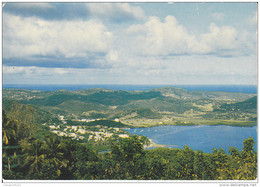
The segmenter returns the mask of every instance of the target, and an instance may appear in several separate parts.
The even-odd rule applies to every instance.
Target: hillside
[[[2,104],[2,108],[8,115],[12,119],[16,119],[22,122],[22,123],[26,123],[33,124],[42,123],[51,119],[52,119],[52,114],[36,106],[29,105],[25,104],[21,104],[21,103],[15,100],[5,99],[7,98],[4,98]]]
[[[253,97],[248,99],[244,101],[231,104],[225,104],[221,105],[220,110],[231,111],[238,111],[248,113],[255,113],[257,109],[257,96],[255,96]]]
[[[90,119],[97,119],[112,120],[116,119],[125,124],[135,126],[146,126],[166,124],[172,125],[185,124],[239,124],[246,122],[246,125],[252,119],[256,119],[256,94],[235,93],[225,92],[193,91],[189,91],[184,89],[172,87],[166,87],[164,88],[154,89],[146,91],[128,91],[101,89],[94,89],[71,91],[64,90],[54,91],[35,91],[16,89],[3,89],[3,101],[8,100],[14,100],[26,105],[30,105],[43,111],[50,113],[55,116],[63,115],[67,119],[73,120]],[[227,122],[224,120],[233,120]]]

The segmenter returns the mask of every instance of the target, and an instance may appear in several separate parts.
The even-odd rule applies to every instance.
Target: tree
[[[140,140],[142,144],[147,146],[151,144],[151,142],[148,137],[144,136],[142,136],[141,135]]]
[[[244,140],[244,146],[242,151],[240,152],[235,148],[231,147],[229,150],[231,156],[225,156],[228,158],[226,164],[221,167],[217,170],[219,174],[218,179],[227,180],[254,180],[256,179],[257,171],[257,164],[256,153],[254,150],[254,143],[255,143],[252,137],[248,137],[250,138]]]
[[[191,180],[194,178],[193,164],[194,160],[194,154],[195,154],[193,150],[187,146],[184,146],[184,150],[180,150],[177,154],[177,165],[176,167],[177,171],[177,175],[178,179]]]
[[[250,138],[244,140],[243,143],[242,155],[241,155],[243,159],[249,158],[253,157],[255,153],[254,148],[255,143],[253,138],[252,137],[248,137]]]
[[[92,149],[92,148],[86,145],[78,144],[74,153],[75,155],[76,163],[75,161],[76,171],[73,173],[75,173],[77,178],[84,179],[95,179],[100,176],[102,166],[101,165],[96,154]]]
[[[136,135],[126,138],[122,139],[118,144],[113,144],[112,147],[112,159],[116,161],[118,170],[117,171],[121,178],[122,179],[135,179],[141,176],[139,174],[140,172],[140,167],[142,166],[141,162],[143,162],[144,154],[143,148],[143,144],[141,143],[140,138]]]
[[[41,164],[43,163],[46,156],[43,149],[43,142],[39,140],[35,139],[37,140],[33,140],[31,143],[24,141],[21,146],[22,146],[23,151],[25,154],[25,159],[24,166],[29,168],[29,174],[31,174],[35,172],[38,173],[40,172]]]
[[[74,179],[74,175],[73,174],[76,170],[75,163],[76,165],[77,160],[75,152],[76,152],[78,145],[78,144],[76,141],[69,138],[62,138],[61,141],[61,146],[63,155],[63,159],[67,160],[67,166],[62,168],[61,169],[61,174],[59,178],[60,179],[64,179],[68,180],[70,179]]]
[[[62,148],[61,143],[58,137],[53,135],[45,137],[45,142],[43,145],[44,152],[46,156],[46,163],[47,161],[50,165],[54,165],[57,171],[57,175],[60,176],[61,174],[61,168],[66,167],[67,167],[68,160],[64,159],[63,157],[64,153],[62,152]]]
[[[149,166],[150,170],[149,175],[149,179],[156,180],[158,180],[163,179],[163,178],[165,174],[166,164],[166,160],[160,156],[157,156],[153,158],[151,164]]]
[[[225,169],[226,174],[224,178],[226,179],[237,180],[241,179],[242,165],[242,161],[241,154],[238,149],[234,148],[235,147],[230,147],[229,150],[229,152],[231,156],[229,157],[228,168]]]
[[[242,159],[242,161],[243,165],[241,169],[242,169],[242,175],[241,179],[248,180],[255,180],[257,175],[257,156],[255,151],[254,148],[255,141],[254,140],[252,137],[248,137],[250,138],[244,140],[243,145],[244,145],[242,151],[241,155]]]
[[[225,172],[228,165],[228,156],[225,152],[223,148],[222,148],[219,150],[215,148],[212,150],[214,150],[211,156],[212,160],[212,167],[211,169],[213,173],[214,178],[220,180],[224,180],[226,176],[226,174]]]
[[[194,159],[194,179],[200,180],[204,180],[205,178],[207,166],[205,160],[204,156],[202,151],[198,150],[199,151],[195,152]]]
[[[4,110],[3,111],[2,116],[3,114],[2,123],[2,141],[4,145],[8,145],[13,144],[16,142],[16,136],[17,126],[15,122],[9,119],[8,118]]]
[[[240,158],[241,157],[240,153],[238,149],[233,147],[230,147],[229,150],[229,152],[233,159],[234,158]]]

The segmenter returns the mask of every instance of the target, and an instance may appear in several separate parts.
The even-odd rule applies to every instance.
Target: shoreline
[[[239,85],[233,84],[235,85],[216,85],[212,84],[204,85],[196,84],[192,85],[172,84],[3,84],[2,87],[4,89],[20,89],[27,90],[50,91],[57,91],[61,89],[64,89],[68,91],[78,91],[91,89],[95,88],[104,89],[124,91],[144,91],[157,89],[164,88],[179,88],[184,89],[190,91],[197,91],[216,92],[235,93],[239,93],[252,94],[257,95],[257,84],[251,84],[247,85],[243,84]],[[240,88],[244,88],[243,92]]]
[[[231,124],[226,122],[220,123],[222,122],[210,123],[210,121],[207,125],[207,123],[199,124],[194,124],[190,125],[186,124],[187,125],[183,124],[162,124],[147,126],[142,125],[140,126],[133,126],[129,127],[130,129],[139,128],[149,128],[153,127],[168,126],[226,126],[243,127],[251,127],[258,126],[257,123],[258,122],[254,122],[248,121],[250,122],[233,122],[233,124]],[[240,124],[243,123],[248,123],[247,125],[245,124]]]
[[[147,149],[153,147],[157,148],[162,147],[166,147],[166,145],[154,143],[152,140],[153,139],[148,138],[150,142],[150,144],[148,145],[144,145],[144,149]]]

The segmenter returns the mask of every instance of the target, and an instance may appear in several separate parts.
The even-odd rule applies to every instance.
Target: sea
[[[226,153],[228,153],[230,147],[237,148],[240,152],[243,148],[243,141],[251,136],[254,139],[255,143],[254,149],[257,150],[257,126],[249,127],[242,127],[222,125],[207,125],[185,126],[158,126],[146,128],[135,128],[127,129],[128,133],[146,136],[154,142],[154,143],[163,145],[169,148],[178,148],[183,149],[185,144],[194,150],[200,150],[207,153],[212,153],[214,148],[218,149],[223,148]],[[154,146],[150,148],[155,148]]]
[[[98,88],[115,90],[134,91],[142,91],[149,90],[157,88],[170,87],[176,87],[185,89],[191,91],[213,91],[230,92],[249,93],[256,94],[257,92],[257,86],[255,85],[138,85],[118,84],[3,84],[3,88],[7,88],[24,89],[31,90],[50,91],[54,91],[63,89],[71,91],[86,89]]]

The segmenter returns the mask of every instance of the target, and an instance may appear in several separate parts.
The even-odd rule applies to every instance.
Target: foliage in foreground
[[[143,145],[147,142],[144,138],[137,136],[131,136],[128,138],[119,138],[110,142],[111,152],[102,153],[98,153],[93,145],[89,144],[82,144],[69,138],[59,137],[53,134],[43,133],[41,137],[34,137],[30,129],[34,129],[32,124],[25,125],[17,120],[9,119],[7,115],[3,114],[3,179],[22,180],[112,180],[110,179],[119,180],[255,180],[257,176],[257,154],[254,149],[254,140],[250,137],[244,140],[244,146],[242,151],[239,151],[235,148],[231,147],[228,154],[222,149],[216,149],[211,153],[204,153],[201,151],[195,151],[187,146],[182,149],[159,148],[151,150],[144,150]]]

